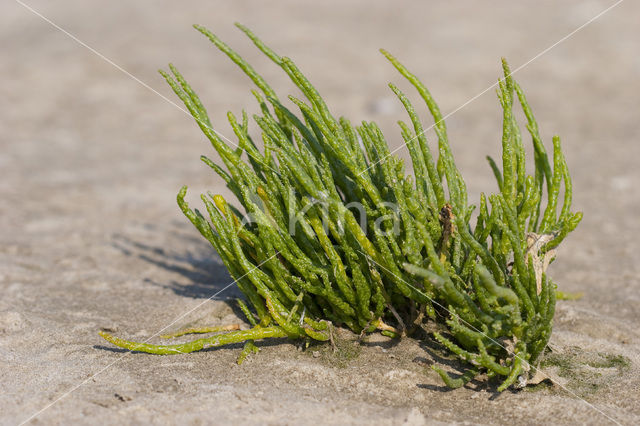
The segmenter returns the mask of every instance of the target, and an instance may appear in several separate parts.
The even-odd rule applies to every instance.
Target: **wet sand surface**
[[[302,352],[295,343],[285,340],[259,343],[263,350],[240,366],[234,364],[241,346],[166,357],[120,351],[103,341],[96,332],[109,328],[116,335],[142,341],[166,327],[169,332],[191,325],[220,325],[240,321],[230,303],[240,293],[232,286],[210,302],[205,300],[232,282],[217,256],[180,213],[174,198],[182,184],[190,185],[188,200],[197,206],[202,190],[228,194],[221,180],[199,161],[200,154],[215,155],[191,118],[170,102],[179,102],[155,70],[173,61],[203,98],[217,129],[230,137],[225,112],[257,111],[249,80],[190,25],[204,24],[238,50],[281,94],[297,94],[282,72],[261,55],[232,24],[238,20],[251,28],[279,53],[292,57],[318,88],[336,114],[379,123],[393,148],[402,145],[396,121],[406,118],[386,83],[392,81],[411,91],[376,49],[389,49],[427,84],[446,115],[498,81],[501,55],[518,68],[615,2],[606,1],[442,3],[410,1],[238,2],[204,1],[189,2],[143,1],[117,4],[93,1],[27,1],[30,5],[153,89],[149,90],[17,3],[9,0],[0,4],[0,200],[0,424],[17,424],[34,416],[33,424],[411,424],[462,423],[479,424],[640,424],[640,312],[639,245],[640,71],[640,3],[626,1],[515,73],[534,109],[545,141],[559,133],[574,180],[575,208],[584,211],[584,221],[563,245],[550,271],[562,291],[585,293],[579,301],[559,301],[552,340],[553,354],[544,370],[561,384],[496,395],[494,387],[480,382],[449,392],[429,366],[433,362],[449,363],[430,341],[407,339],[395,342],[376,336],[360,346],[346,333],[336,354],[319,345]],[[484,156],[500,150],[501,112],[493,88],[447,118],[454,156],[469,185],[471,201],[496,188]],[[408,159],[406,148],[397,153]]]

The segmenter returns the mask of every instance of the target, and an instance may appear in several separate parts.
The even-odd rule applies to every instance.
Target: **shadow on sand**
[[[186,279],[179,282],[175,280],[159,281],[149,278],[145,280],[153,285],[170,289],[178,295],[193,298],[210,298],[221,292],[221,297],[215,297],[216,300],[234,299],[243,296],[236,285],[230,285],[233,281],[214,249],[205,241],[195,235],[188,234],[182,227],[169,230],[167,239],[176,242],[176,247],[190,247],[181,251],[158,244],[149,243],[143,238],[135,238],[122,234],[113,235],[111,245],[125,255],[135,257],[174,274],[178,274]],[[145,229],[155,231],[155,225],[146,225]]]

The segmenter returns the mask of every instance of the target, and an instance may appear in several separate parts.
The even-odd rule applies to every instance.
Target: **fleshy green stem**
[[[152,354],[165,355],[188,353],[204,349],[236,343],[244,342],[248,340],[258,340],[268,338],[276,338],[287,337],[287,333],[280,326],[273,326],[269,327],[256,327],[248,330],[234,331],[225,334],[217,335],[206,338],[196,340],[182,344],[168,345],[155,345],[124,340],[113,336],[105,332],[98,332],[104,339],[115,345],[132,351],[143,352]]]

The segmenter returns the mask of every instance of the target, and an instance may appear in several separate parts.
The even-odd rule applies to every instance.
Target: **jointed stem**
[[[258,340],[266,338],[272,338],[287,337],[287,333],[279,326],[273,326],[269,327],[257,327],[247,330],[234,331],[224,334],[218,335],[196,340],[182,344],[168,345],[155,345],[124,340],[113,336],[105,332],[99,333],[104,339],[117,346],[134,351],[162,355],[188,353],[208,348],[243,342],[250,340]]]
[[[213,327],[191,328],[185,329],[177,332],[159,336],[164,339],[169,339],[182,336],[188,334],[201,334],[217,332],[231,331],[240,330],[239,324],[231,324],[224,326]]]

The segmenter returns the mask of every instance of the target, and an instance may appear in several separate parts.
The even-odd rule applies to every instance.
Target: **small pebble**
[[[313,357],[316,358],[320,357],[320,352],[318,351],[313,351],[312,354]]]

